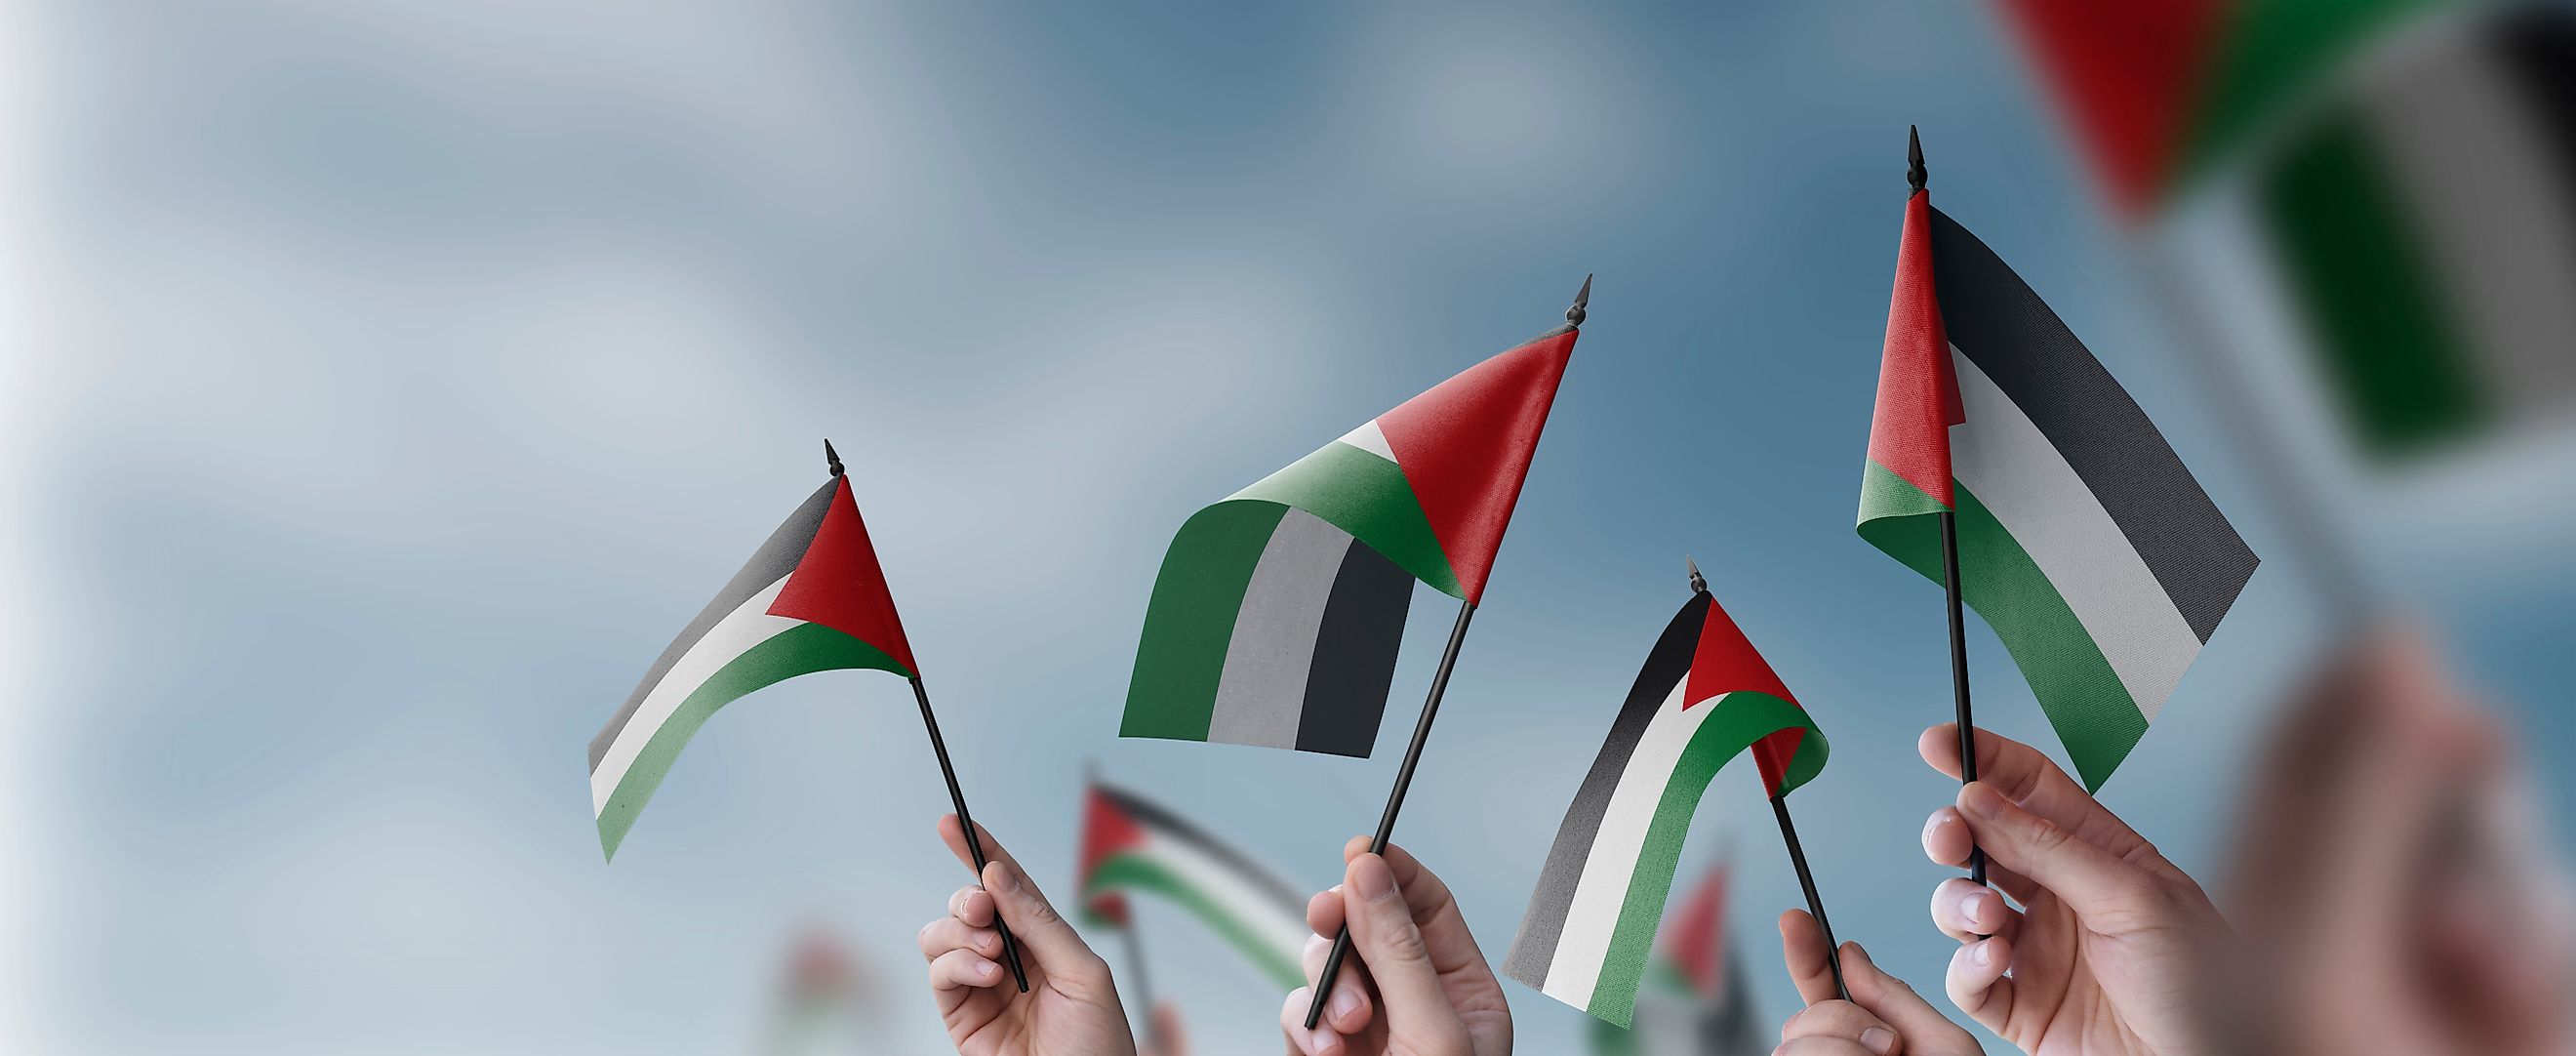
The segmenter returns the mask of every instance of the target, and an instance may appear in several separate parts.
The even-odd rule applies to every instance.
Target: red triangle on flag
[[[1578,334],[1568,327],[1482,362],[1380,416],[1377,423],[1451,565],[1466,602],[1478,602],[1526,477],[1527,471]]]
[[[905,674],[917,676],[918,670],[872,543],[854,499],[848,479],[843,477],[821,524],[798,565],[768,612],[773,615],[815,623],[846,633],[882,651],[902,665]]]

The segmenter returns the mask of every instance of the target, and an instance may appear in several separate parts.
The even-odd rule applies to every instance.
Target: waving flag
[[[686,743],[718,708],[758,689],[804,674],[835,669],[876,669],[912,677],[918,670],[847,478],[837,472],[799,507],[666,650],[589,748],[591,790],[603,851],[610,858]]]
[[[1826,740],[1780,680],[1711,595],[1701,589],[1682,607],[1657,641],[1561,825],[1504,966],[1509,976],[1617,1026],[1629,1026],[1652,943],[1693,813],[1711,779],[1727,761],[1751,748],[1768,793],[1777,798],[1813,778],[1827,759]]]
[[[1944,579],[1936,515],[1955,504],[1963,599],[1993,628],[2019,667],[2087,785],[2097,790],[2134,746],[2252,574],[2258,561],[2132,398],[2010,267],[1918,190],[1909,201],[1857,527],[1864,539],[1937,583]]]
[[[1177,816],[1131,792],[1095,781],[1089,791],[1084,810],[1079,889],[1083,914],[1097,922],[1124,927],[1130,922],[1126,894],[1143,890],[1171,900],[1201,920],[1285,989],[1303,983],[1300,961],[1305,940],[1312,932],[1305,921],[1305,898],[1271,872]]]
[[[1763,1056],[1776,1046],[1776,1038],[1761,1017],[1743,973],[1742,960],[1727,930],[1725,910],[1729,868],[1722,863],[1710,869],[1675,916],[1664,922],[1630,1030],[1595,1019],[1591,1033],[1593,1056]]]
[[[1415,579],[1471,604],[1479,601],[1577,335],[1571,324],[1471,368],[1187,520],[1168,551],[1152,593],[1121,730],[1123,736],[1250,744],[1363,757],[1374,747]]]

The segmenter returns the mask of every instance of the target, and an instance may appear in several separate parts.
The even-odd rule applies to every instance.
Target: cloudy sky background
[[[1850,531],[1897,231],[1907,122],[1923,126],[1936,199],[2011,259],[2148,409],[2260,553],[2279,558],[2277,526],[2001,30],[1974,4],[1765,4],[1507,10],[953,5],[325,3],[21,5],[8,75],[6,481],[10,489],[6,794],[11,1014],[45,1052],[739,1052],[761,1031],[790,938],[818,926],[861,946],[885,1053],[942,1046],[911,938],[966,878],[931,834],[946,799],[901,682],[865,672],[813,676],[729,707],[693,744],[610,868],[598,858],[582,748],[670,637],[819,477],[824,435],[846,455],[977,812],[1058,894],[1067,890],[1084,762],[1182,807],[1313,888],[1337,880],[1340,841],[1373,822],[1451,610],[1423,589],[1377,758],[1360,761],[1113,737],[1147,591],[1169,535],[1189,513],[1488,354],[1552,326],[1586,272],[1599,273],[1591,316],[1398,836],[1450,879],[1489,954],[1506,947],[1555,825],[1643,651],[1684,595],[1685,551],[1835,740],[1833,765],[1794,801],[1837,929],[1931,992],[1952,946],[1927,924],[1919,825],[1951,792],[1912,749],[1950,701],[1939,595]],[[2576,584],[2562,479],[2519,488],[2490,470],[2441,518],[2382,502],[2358,530],[2389,595],[2406,597],[2544,747],[2576,743],[2556,677]],[[2268,563],[2105,798],[2190,868],[2216,865],[2247,734],[2329,627],[2291,561]],[[1792,1008],[1768,921],[1798,897],[1749,768],[1719,775],[1684,860],[1689,872],[1733,848],[1736,911],[1768,1019]],[[1154,976],[1210,1052],[1274,1052],[1278,995],[1177,912],[1145,905]],[[1971,647],[1987,727],[2055,748],[1999,646],[1979,627]],[[1508,983],[1527,1052],[1569,1051],[1583,1017]]]

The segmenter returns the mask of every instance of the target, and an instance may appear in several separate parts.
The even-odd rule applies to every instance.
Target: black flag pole
[[[1809,910],[1823,935],[1826,944],[1828,962],[1838,993],[1844,1001],[1850,1000],[1839,958],[1839,947],[1827,918],[1807,860],[1796,832],[1784,795],[1771,795],[1770,803]]]
[[[1426,698],[1370,846],[1370,853],[1382,855],[1391,840],[1391,833],[1417,767],[1477,604],[1463,600]],[[1336,936],[1314,986],[1314,994],[1303,1024],[1309,1029],[1317,1027],[1339,968],[1346,958],[1352,941],[1347,921]],[[1565,314],[1567,329],[1578,328],[1587,318],[1588,298],[1593,276],[1587,275],[1574,301]]]
[[[1945,508],[1937,516],[1941,536],[1950,656],[1954,688],[1954,707],[1961,757],[1961,781],[1963,786],[1978,780],[1964,624],[1964,611],[1954,510]],[[1924,191],[1929,180],[1917,128],[1909,124],[1908,169],[1909,194]],[[1987,883],[1985,858],[1981,850],[1972,845],[1968,866],[1971,880],[1981,886]]]
[[[931,745],[944,778],[954,811],[958,818],[979,880],[987,863],[987,858],[965,800],[924,684],[917,673],[908,679],[919,708]],[[995,924],[1007,964],[1020,991],[1026,993],[1029,988],[1015,938],[1000,918],[997,903]],[[845,467],[830,441],[825,439],[825,449],[830,476],[837,478],[844,475]]]

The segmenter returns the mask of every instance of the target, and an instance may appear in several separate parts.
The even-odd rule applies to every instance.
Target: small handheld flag
[[[985,860],[917,666],[840,458],[827,440],[824,445],[831,478],[795,511],[668,648],[590,746],[591,788],[604,855],[610,859],[688,741],[717,710],[736,699],[790,678],[827,670],[876,669],[905,676],[912,689],[979,873]],[[1014,937],[1002,926],[1004,952],[1021,990],[1028,989]]]
[[[1965,779],[1974,780],[1961,604],[1974,609],[1994,629],[2030,685],[2088,789],[2098,789],[2132,749],[2255,570],[2258,560],[2138,405],[2026,283],[1969,231],[1930,205],[1922,186],[1918,143],[1859,510],[1858,532],[1866,541],[1947,588]]]
[[[1305,899],[1275,873],[1163,807],[1131,791],[1094,779],[1085,798],[1079,881],[1079,903],[1086,920],[1133,931],[1134,923],[1128,895],[1144,891],[1167,899],[1190,912],[1282,987],[1295,987],[1301,980],[1299,960],[1309,930],[1304,921]]]
[[[1767,792],[1785,820],[1784,796],[1819,773],[1828,755],[1827,742],[1812,720],[1711,594],[1693,566],[1693,594],[1658,638],[1561,824],[1503,968],[1510,977],[1617,1026],[1629,1026],[1655,934],[1692,817],[1709,782],[1726,762],[1750,749]],[[1790,852],[1804,880],[1805,864],[1792,837]]]

